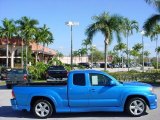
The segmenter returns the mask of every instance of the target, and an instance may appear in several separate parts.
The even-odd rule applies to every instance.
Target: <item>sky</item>
[[[79,26],[73,26],[73,50],[77,50],[82,47],[81,45],[83,40],[87,38],[85,34],[85,30],[90,24],[94,22],[92,19],[93,16],[102,14],[104,12],[109,12],[110,15],[118,14],[131,20],[136,20],[139,24],[139,29],[142,30],[143,23],[147,18],[156,13],[156,11],[153,6],[146,4],[145,0],[0,0],[0,25],[2,25],[1,21],[5,18],[17,20],[21,18],[22,16],[26,16],[32,19],[37,19],[40,27],[46,24],[50,29],[53,34],[54,38],[54,43],[49,45],[50,48],[57,50],[61,52],[65,55],[70,55],[70,27],[65,25],[65,22],[70,21],[79,22]],[[97,33],[93,39],[93,45],[96,45],[97,48],[102,51],[104,50],[104,37],[101,33]],[[151,42],[149,38],[144,37],[144,50],[150,51],[152,57],[156,55],[155,52],[155,42]],[[133,32],[135,33],[129,37],[129,48],[131,48],[134,44],[142,42],[142,34]],[[112,43],[109,47],[109,50],[112,50],[117,43],[116,37],[114,38]],[[126,38],[122,37],[122,41],[126,44]]]

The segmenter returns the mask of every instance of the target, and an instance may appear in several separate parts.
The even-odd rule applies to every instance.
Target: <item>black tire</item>
[[[40,99],[42,100],[37,100],[34,104],[32,108],[32,111],[35,116],[35,117],[45,119],[43,118],[47,118],[51,116],[53,112],[53,108],[50,102],[46,100]],[[43,107],[40,107],[41,106]]]
[[[7,89],[11,89],[12,87],[12,85],[10,84],[6,84]]]
[[[144,114],[146,111],[146,101],[145,103],[144,99],[137,97],[135,98],[133,98],[129,99],[126,105],[126,112],[130,115],[136,117],[138,117],[144,115]]]

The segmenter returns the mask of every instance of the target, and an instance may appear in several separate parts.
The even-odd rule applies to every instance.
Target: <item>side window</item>
[[[85,74],[79,73],[75,74],[73,76],[73,84],[76,85],[81,86],[85,86],[86,84],[85,78]]]
[[[92,86],[104,86],[109,85],[111,80],[110,79],[110,78],[106,76],[101,74],[98,74],[94,73],[96,74],[92,73],[90,75],[90,81]]]

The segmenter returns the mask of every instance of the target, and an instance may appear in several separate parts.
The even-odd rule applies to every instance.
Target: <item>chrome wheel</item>
[[[47,103],[43,102],[39,102],[35,107],[35,112],[37,115],[38,116],[42,118],[48,116],[50,112],[50,107]]]
[[[135,100],[133,101],[132,101],[129,107],[130,111],[133,115],[138,116],[142,114],[145,110],[145,105],[143,101],[139,100]]]

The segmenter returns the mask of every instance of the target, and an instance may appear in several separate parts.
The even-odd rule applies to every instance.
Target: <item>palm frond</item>
[[[160,14],[156,14],[154,15],[153,15],[149,18],[145,21],[147,22],[145,22],[143,27],[146,32],[146,35],[150,34],[155,25],[160,21]]]

